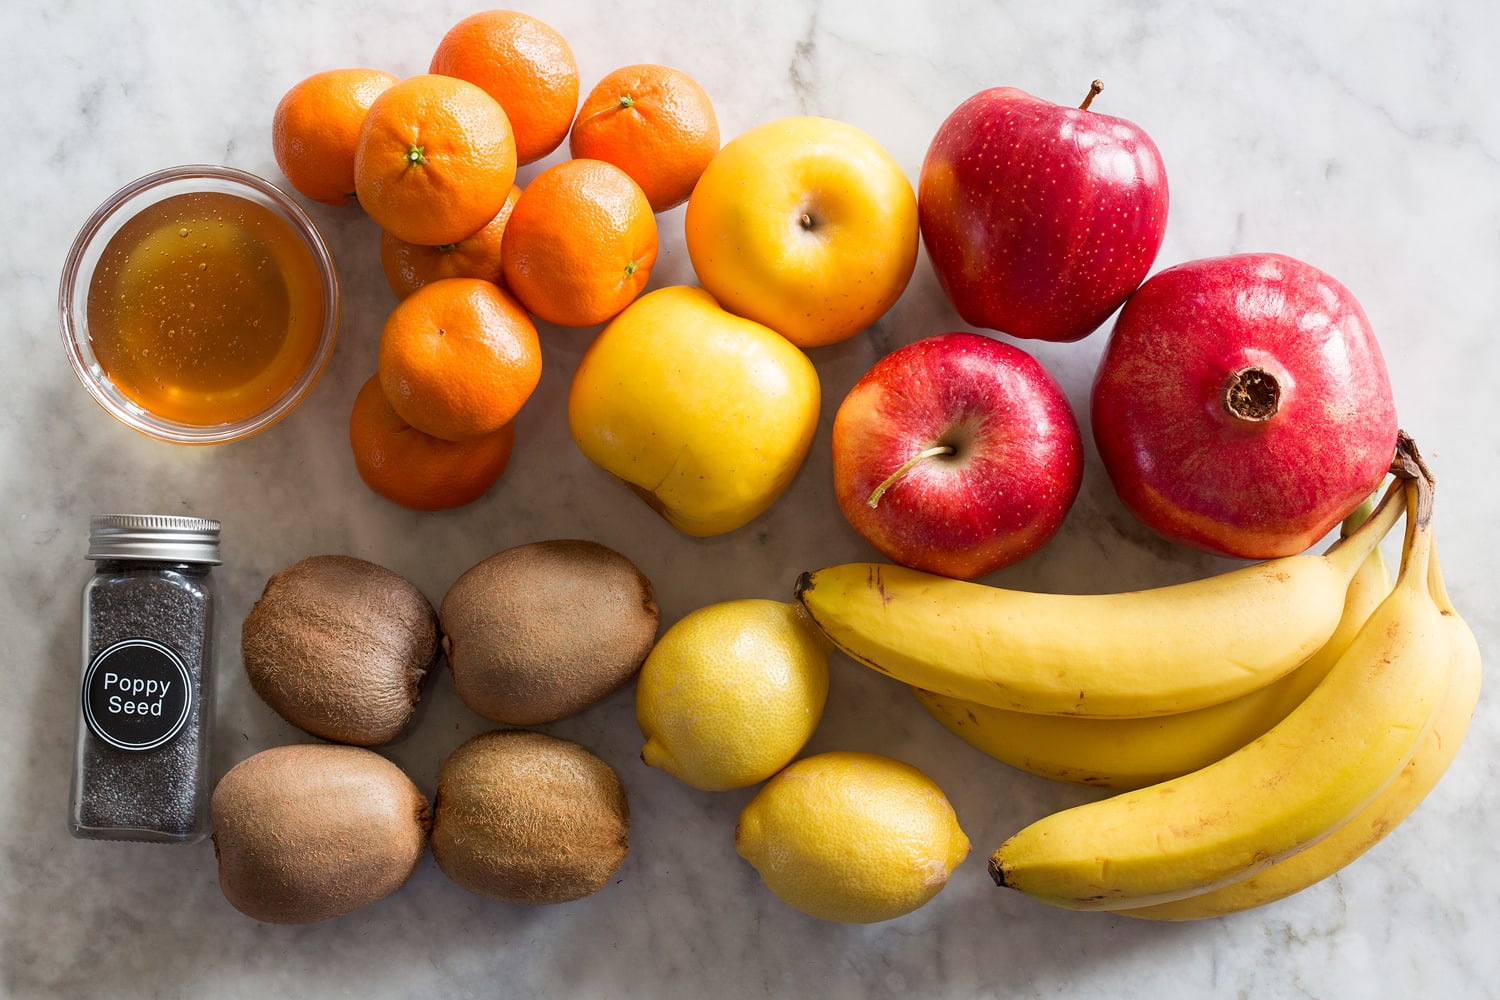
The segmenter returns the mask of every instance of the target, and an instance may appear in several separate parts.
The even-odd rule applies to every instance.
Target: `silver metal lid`
[[[123,515],[92,515],[87,559],[130,559],[219,565],[219,536],[221,525],[215,520],[183,516],[139,514]]]

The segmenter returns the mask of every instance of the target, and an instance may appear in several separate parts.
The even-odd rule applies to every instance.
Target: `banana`
[[[977,749],[1015,767],[1048,778],[1103,788],[1135,789],[1194,771],[1230,754],[1270,729],[1307,697],[1351,643],[1360,628],[1391,589],[1391,576],[1378,547],[1361,564],[1350,584],[1340,622],[1329,640],[1301,666],[1266,686],[1217,705],[1173,715],[1144,718],[1114,719],[1031,714],[989,707],[912,687],[915,697],[942,725]],[[1367,502],[1343,524],[1345,537],[1368,518],[1372,506]]]
[[[1213,890],[1246,877],[1318,841],[1350,820],[1396,779],[1426,737],[1447,686],[1448,654],[1442,616],[1428,589],[1432,489],[1424,470],[1422,479],[1407,482],[1407,530],[1398,582],[1319,686],[1274,729],[1224,759],[1185,776],[1058,812],[1035,822],[1005,841],[992,855],[988,868],[996,882],[1058,906],[1082,909],[1119,909],[1150,905]]]
[[[803,574],[795,594],[829,639],[849,657],[915,687],[984,705],[1040,714],[1125,718],[1174,714],[1221,703],[1262,687],[1293,670],[1327,642],[1342,616],[1345,596],[1356,570],[1400,517],[1400,481],[1396,481],[1366,524],[1319,556],[1305,554],[1270,560],[1190,583],[1122,594],[1072,595],[1026,593],[946,578],[892,565],[855,562]]]
[[[1285,898],[1336,873],[1368,851],[1411,814],[1444,775],[1463,742],[1481,691],[1481,654],[1475,635],[1452,605],[1443,582],[1434,550],[1429,572],[1433,596],[1441,611],[1450,655],[1448,686],[1431,732],[1396,781],[1354,819],[1324,839],[1246,879],[1207,893],[1151,906],[1121,910],[1123,914],[1147,919],[1180,921],[1215,917],[1246,910]]]

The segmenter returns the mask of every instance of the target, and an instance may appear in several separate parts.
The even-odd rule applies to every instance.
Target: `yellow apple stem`
[[[938,445],[926,449],[911,457],[874,489],[867,501],[868,507],[875,508],[885,492],[916,465],[923,460],[941,455],[950,455],[955,453],[956,449],[949,445]]]
[[[1103,89],[1103,85],[1101,81],[1096,79],[1091,82],[1089,92],[1079,106],[1080,110],[1088,110],[1093,100]]]

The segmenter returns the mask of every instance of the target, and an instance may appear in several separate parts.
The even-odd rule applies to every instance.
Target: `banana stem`
[[[1435,489],[1435,478],[1417,448],[1415,441],[1403,430],[1398,430],[1397,449],[1391,470],[1397,474],[1416,481],[1418,486],[1416,507],[1414,513],[1417,520],[1424,525],[1430,520]]]
[[[1411,576],[1410,585],[1431,592],[1429,582],[1432,541],[1432,512],[1435,481],[1411,438],[1403,432],[1398,432],[1397,462],[1418,473],[1407,481],[1406,486],[1408,512],[1406,532],[1397,586]]]
[[[1359,565],[1389,532],[1405,508],[1408,518],[1407,543],[1403,547],[1403,568],[1411,539],[1414,520],[1424,525],[1430,520],[1434,479],[1418,451],[1414,440],[1404,431],[1398,430],[1397,443],[1390,470],[1396,478],[1391,482],[1374,512],[1360,527],[1336,541],[1325,554],[1344,574],[1347,580],[1352,578]],[[1408,495],[1408,484],[1415,484],[1415,498]],[[1408,501],[1404,504],[1394,503],[1398,494]]]
[[[1430,491],[1425,486],[1425,479],[1407,480],[1405,484],[1407,496],[1407,524],[1396,588],[1406,587],[1430,593],[1429,581],[1431,544],[1430,501]]]
[[[1370,518],[1374,509],[1374,504],[1371,500],[1367,499],[1345,518],[1340,527],[1340,538],[1346,538],[1356,530]]]
[[[1457,614],[1456,609],[1452,602],[1440,569],[1437,545],[1434,537],[1431,546],[1429,555],[1428,578],[1427,582],[1430,595],[1441,612],[1446,615]]]
[[[1358,567],[1389,533],[1404,512],[1405,504],[1396,501],[1405,497],[1404,479],[1398,478],[1390,483],[1373,513],[1357,528],[1351,533],[1342,535],[1324,554],[1341,572],[1346,579],[1352,579]]]

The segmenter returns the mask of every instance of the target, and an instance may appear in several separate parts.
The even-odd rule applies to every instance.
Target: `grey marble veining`
[[[469,897],[427,860],[397,895],[349,917],[301,929],[259,925],[231,909],[218,891],[212,849],[71,842],[64,826],[77,678],[78,600],[88,514],[140,510],[205,514],[225,522],[216,774],[263,747],[304,739],[254,697],[237,656],[238,625],[271,572],[316,551],[358,554],[407,575],[435,601],[467,566],[506,546],[549,537],[588,536],[629,554],[656,583],[665,624],[712,600],[787,596],[800,569],[874,555],[838,516],[830,483],[829,424],[843,394],[881,353],[926,335],[962,328],[923,258],[902,301],[866,334],[814,354],[826,399],[814,451],[788,494],[758,521],[728,536],[694,541],[676,533],[579,455],[566,430],[566,385],[592,332],[545,328],[543,382],[519,419],[516,457],[498,488],[469,508],[423,516],[388,505],[358,482],[346,444],[348,406],[374,365],[377,331],[393,301],[380,272],[375,227],[357,211],[308,206],[333,249],[346,291],[338,350],[323,380],[294,416],[253,440],[204,450],[159,444],[115,424],[77,386],[57,339],[56,284],[69,241],[95,204],[133,177],[175,162],[225,162],[280,182],[268,141],[272,108],[289,85],[319,69],[358,65],[420,73],[445,28],[477,7],[364,0],[114,4],[25,0],[0,12],[0,67],[8,148],[0,284],[6,389],[0,393],[0,494],[7,526],[0,544],[0,631],[7,639],[0,814],[0,991],[9,996],[677,996],[1474,997],[1498,996],[1500,711],[1488,690],[1454,768],[1412,819],[1339,876],[1264,910],[1187,926],[1054,910],[994,887],[983,870],[988,852],[1027,821],[1094,794],[1012,771],[952,738],[897,685],[836,656],[828,711],[808,750],[873,749],[917,763],[948,792],[975,850],[934,902],[906,918],[864,928],[821,923],[782,906],[732,850],[733,821],[752,792],[700,794],[641,764],[630,690],[546,730],[585,744],[618,768],[632,802],[632,850],[614,885],[581,902],[531,910]],[[519,5],[555,25],[573,45],[585,87],[628,62],[669,62],[697,77],[715,101],[725,138],[772,117],[805,112],[848,120],[876,136],[915,181],[927,143],[948,111],[981,87],[1007,83],[1058,101],[1079,100],[1095,76],[1107,85],[1094,107],[1139,122],[1159,144],[1172,182],[1172,211],[1159,264],[1248,249],[1285,251],[1325,268],[1356,292],[1382,340],[1402,418],[1436,471],[1445,573],[1487,656],[1500,646],[1500,532],[1491,513],[1500,455],[1495,290],[1500,268],[1500,119],[1489,100],[1500,17],[1494,5],[1463,0],[1245,4],[1082,1],[1070,4],[781,0],[735,6],[651,0],[628,6],[587,2]],[[996,582],[1037,589],[1129,588],[1199,576],[1222,565],[1157,541],[1120,508],[1089,444],[1084,491],[1062,532],[1041,555],[995,575]],[[431,795],[443,756],[485,724],[461,705],[445,675],[430,687],[412,731],[385,751]],[[1058,377],[1081,415],[1103,334],[1074,345],[1027,345]],[[691,281],[680,208],[665,214],[654,286]]]

